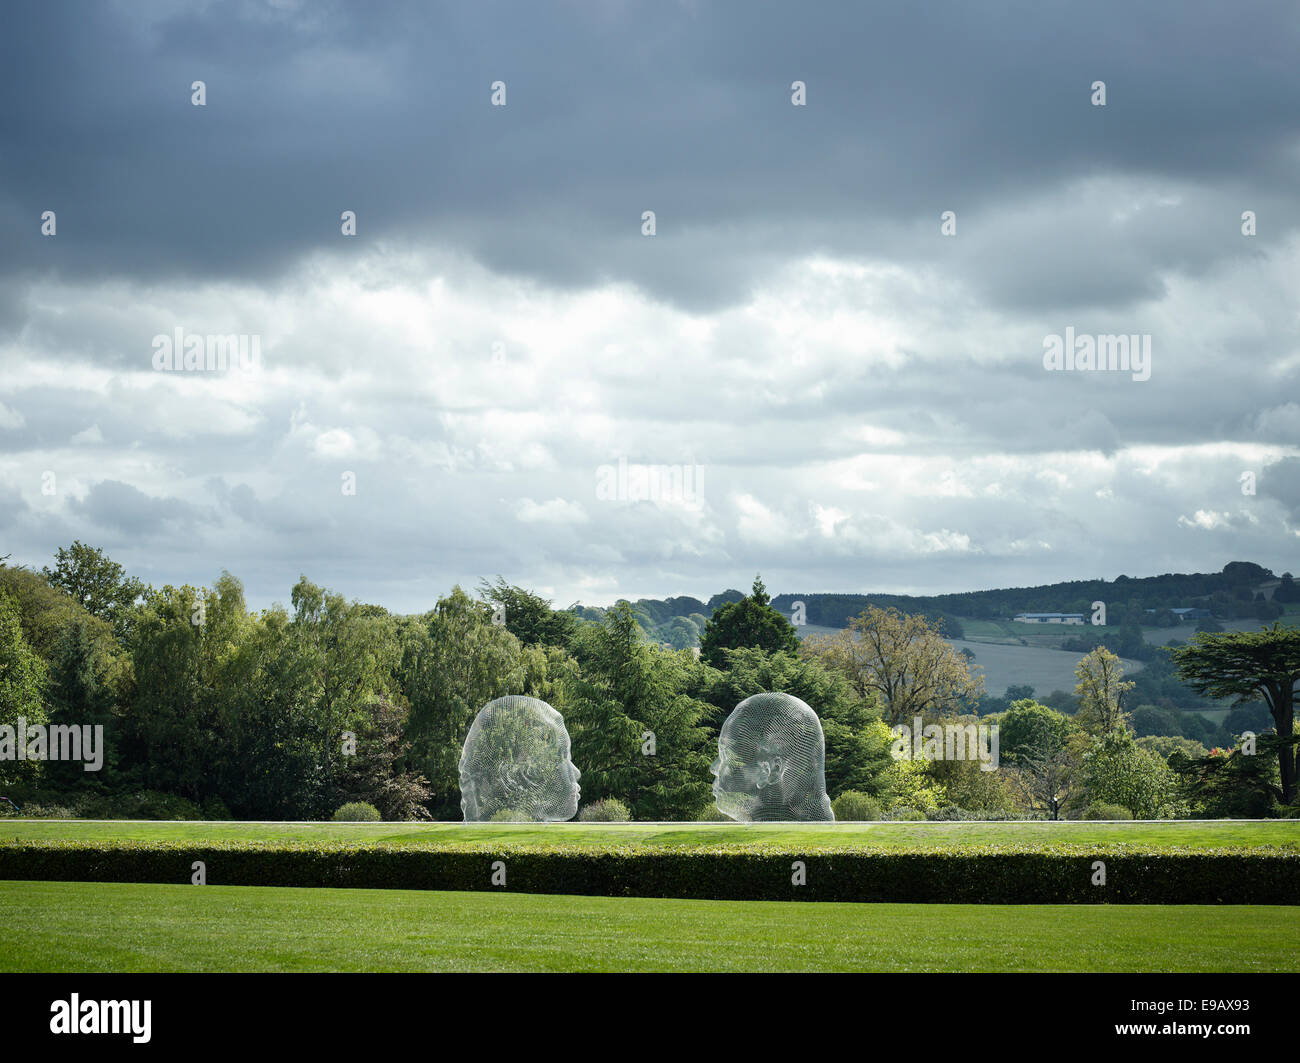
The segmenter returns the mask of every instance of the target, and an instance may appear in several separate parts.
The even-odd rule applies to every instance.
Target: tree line
[[[175,818],[322,819],[346,804],[370,804],[385,819],[460,819],[457,761],[477,710],[506,693],[540,697],[563,715],[582,777],[584,811],[617,800],[635,819],[716,819],[709,769],[722,721],[741,700],[761,691],[787,691],[815,708],[826,736],[826,786],[841,818],[1082,816],[1103,806],[1137,816],[1218,815],[1238,807],[1278,815],[1295,802],[1294,744],[1244,762],[1237,750],[1211,751],[1134,736],[1117,659],[1101,646],[1082,661],[1072,714],[1021,696],[993,715],[976,717],[983,686],[931,618],[869,605],[844,632],[801,640],[757,578],[750,593],[719,601],[704,625],[698,650],[667,648],[648,637],[632,606],[624,601],[590,618],[498,578],[469,593],[457,586],[422,615],[398,615],[299,578],[286,605],[251,611],[238,578],[223,572],[211,587],[145,586],[96,548],[75,541],[41,571],[0,563],[0,724],[102,726],[106,744],[103,770],[89,774],[77,763],[0,759],[0,795],[32,814]],[[893,725],[915,718],[999,724],[1003,766],[990,773],[974,761],[895,757]],[[1177,665],[1209,695],[1262,698],[1289,737],[1293,728],[1278,668],[1297,667],[1283,628],[1263,686],[1249,687],[1249,667],[1190,654]]]

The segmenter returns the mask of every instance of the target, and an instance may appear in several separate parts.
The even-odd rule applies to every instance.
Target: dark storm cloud
[[[333,3],[124,1],[11,5],[0,63],[0,552],[39,566],[74,537],[97,544],[152,583],[206,581],[226,567],[248,581],[251,602],[282,599],[298,574],[393,608],[425,609],[445,590],[498,572],[563,600],[712,592],[764,573],[773,589],[936,591],[1150,571],[1216,570],[1235,556],[1294,570],[1300,333],[1296,293],[1300,19],[1282,3],[1211,4]],[[1044,372],[1043,338],[1065,331],[1152,335],[1152,376]],[[598,467],[620,461],[705,466],[700,508],[599,498]],[[186,332],[261,336],[257,373],[153,372],[152,339]],[[339,235],[341,210],[358,211],[359,237]],[[39,236],[40,213],[58,211],[58,237]],[[1242,470],[1259,471],[1259,497],[1241,495]],[[493,80],[508,82],[508,107],[488,105]],[[958,212],[957,237],[939,235],[940,211]],[[641,211],[657,211],[658,237],[640,236]],[[789,105],[793,80],[808,82],[809,106]],[[189,105],[193,80],[207,82],[208,107]],[[1107,82],[1108,107],[1088,104],[1096,79]],[[1245,209],[1259,214],[1259,236],[1240,234]]]
[[[84,499],[74,499],[69,506],[78,517],[101,528],[146,539],[154,537],[171,528],[192,526],[203,514],[201,510],[179,499],[151,497],[133,486],[119,481],[105,480],[93,485]]]
[[[0,484],[0,529],[8,529],[14,524],[20,515],[28,511],[29,507],[17,488]]]
[[[1278,462],[1265,470],[1259,478],[1257,490],[1261,497],[1274,499],[1281,505],[1295,524],[1300,525],[1300,459],[1291,457]]]
[[[1018,304],[1120,303],[1160,292],[1149,265],[1199,266],[1242,249],[1233,221],[1246,206],[1276,201],[1262,243],[1300,221],[1285,193],[1295,178],[1289,149],[1300,126],[1300,21],[1286,3],[1110,5],[824,4],[266,4],[229,2],[204,5],[17,4],[0,50],[0,232],[5,272],[255,279],[271,276],[308,250],[339,245],[339,212],[357,210],[362,240],[432,240],[466,249],[491,268],[569,287],[622,279],[696,309],[740,299],[767,264],[820,249],[851,257],[944,261],[936,226],[940,210],[957,209],[967,243],[951,266],[995,300]],[[1062,239],[1057,264],[1005,276],[1016,236],[979,230],[978,218],[1095,174],[1130,174],[1223,186],[1224,239],[1141,241],[1119,259],[1102,239]],[[657,211],[660,235],[652,243],[638,235],[641,210]],[[487,86],[498,77],[508,82],[509,106],[490,108]],[[41,239],[37,221],[42,210],[58,211],[59,237]],[[789,106],[792,80],[808,82],[809,107]],[[1108,83],[1108,107],[1088,105],[1092,80]],[[207,82],[208,106],[190,106],[190,83]]]

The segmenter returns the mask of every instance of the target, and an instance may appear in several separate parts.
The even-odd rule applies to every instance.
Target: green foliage
[[[210,797],[201,802],[200,811],[202,819],[210,821],[230,821],[232,817],[229,809],[220,798]]]
[[[984,690],[981,676],[971,673],[969,660],[953,650],[932,621],[921,615],[905,615],[894,609],[869,608],[851,621],[849,628],[829,636],[812,635],[801,644],[800,656],[815,658],[844,675],[857,695],[878,704],[886,723],[911,725],[917,716],[949,715],[975,709]]]
[[[524,691],[526,657],[518,639],[505,627],[492,623],[492,607],[472,600],[458,587],[437,606],[424,625],[407,625],[398,675],[412,707],[408,727],[411,767],[429,780],[435,816],[459,817],[459,760],[463,742],[479,709],[495,698]]]
[[[946,805],[927,817],[928,820],[939,822],[1004,822],[1040,820],[1044,818],[1041,813],[1027,813],[1019,810],[1011,811],[984,808],[968,809],[955,805]]]
[[[770,654],[755,648],[724,650],[725,670],[703,672],[705,687],[700,696],[712,706],[707,723],[714,742],[722,723],[738,703],[755,694],[769,691],[787,693],[806,702],[819,716],[826,744],[826,786],[831,799],[848,788],[878,793],[881,777],[892,761],[889,751],[894,736],[881,722],[874,695],[864,699],[856,695],[843,675],[813,658],[805,658],[782,651]]]
[[[209,815],[193,802],[177,795],[154,790],[127,789],[111,793],[104,793],[93,790],[74,791],[44,788],[29,791],[21,810],[24,816],[55,818],[73,818],[81,820],[117,820],[187,822],[229,817],[228,811],[224,816]]]
[[[1228,713],[1223,722],[1223,729],[1230,738],[1237,738],[1247,731],[1259,734],[1274,728],[1274,723],[1267,707],[1259,702],[1248,702],[1236,706]]]
[[[928,818],[924,812],[918,809],[905,805],[901,805],[891,809],[885,816],[885,819],[899,821],[923,821]]]
[[[28,803],[23,805],[21,810],[23,818],[42,819],[67,819],[78,818],[75,810],[64,805],[52,804]]]
[[[579,630],[573,646],[581,670],[564,684],[555,706],[565,718],[572,739],[573,759],[583,772],[582,793],[590,801],[617,795],[626,802],[636,820],[660,820],[678,817],[692,818],[709,802],[709,733],[701,724],[707,706],[691,694],[702,685],[701,665],[685,652],[663,652],[644,643],[629,604],[621,602],[608,611],[602,623]]]
[[[1087,820],[1113,821],[1120,820],[1133,820],[1133,813],[1122,805],[1098,801],[1094,801],[1087,806],[1083,812],[1081,818]]]
[[[883,819],[883,811],[880,804],[874,797],[855,790],[846,790],[832,801],[832,808],[836,821],[877,821]]]
[[[44,697],[48,676],[48,669],[45,663],[28,645],[24,636],[16,602],[7,594],[0,592],[0,724],[14,724],[20,716],[33,726],[45,723]]]
[[[336,822],[379,822],[382,818],[378,809],[366,802],[348,802],[339,807],[332,816],[332,820]]]
[[[926,766],[928,775],[941,792],[940,804],[945,801],[961,810],[976,814],[1010,814],[1016,812],[1019,807],[1016,795],[1008,780],[1008,773],[1001,770],[986,771],[981,760],[968,759],[942,759],[929,762]],[[959,718],[955,723],[969,725],[970,718]]]
[[[1292,573],[1286,572],[1281,574],[1279,586],[1275,589],[1272,600],[1277,603],[1286,604],[1300,602],[1300,586],[1295,583]]]
[[[386,821],[429,819],[426,803],[432,795],[427,780],[416,772],[405,770],[401,766],[409,747],[402,738],[407,712],[381,695],[368,700],[356,736],[356,752],[344,759],[344,765],[337,777],[334,796],[363,801],[377,807]]]
[[[579,821],[594,822],[624,822],[631,819],[631,813],[626,804],[616,798],[610,798],[602,799],[584,806],[578,816]]]
[[[146,593],[146,587],[139,579],[126,576],[123,566],[111,560],[102,550],[75,541],[70,547],[57,549],[55,568],[43,568],[43,574],[50,586],[63,591],[92,615],[110,623],[120,638],[130,630],[132,616],[137,600]]]
[[[519,893],[755,900],[1010,904],[1295,904],[1300,892],[1300,853],[1275,849],[1195,850],[1150,846],[1063,846],[1047,850],[1014,846],[974,849],[936,847],[897,851],[844,847],[755,847],[738,849],[617,847],[585,850],[555,845],[513,848],[509,861],[509,890]],[[40,845],[0,842],[0,879],[72,881],[189,883],[195,859],[208,862],[210,884],[473,891],[491,890],[491,864],[502,856],[499,846],[447,847],[268,846],[223,842],[197,847],[183,843],[90,845],[61,843]],[[807,885],[793,887],[789,870],[793,858],[807,862]],[[1104,860],[1108,873],[1106,886],[1092,886],[1089,870],[1094,860]]]
[[[1123,806],[1131,811],[1134,818],[1144,819],[1171,818],[1186,812],[1179,799],[1176,777],[1164,760],[1156,754],[1137,746],[1126,731],[1112,731],[1096,742],[1083,758],[1084,791],[1088,805],[1099,802]]]
[[[1000,745],[1000,756],[1014,763],[1022,761],[1031,753],[1054,752],[1062,747],[1069,735],[1077,731],[1077,725],[1067,716],[1028,697],[1013,702],[1009,710],[998,718]]]
[[[509,584],[499,575],[494,584],[484,580],[480,586],[480,596],[492,605],[495,618],[503,618],[505,627],[524,645],[540,645],[568,647],[576,630],[578,621],[571,613],[552,610],[551,602],[521,588]]]
[[[1257,740],[1254,754],[1246,753],[1240,747],[1229,750],[1218,748],[1197,757],[1179,753],[1171,755],[1169,763],[1180,779],[1183,792],[1196,814],[1210,817],[1258,818],[1276,814],[1279,785],[1279,761],[1297,741],[1295,735],[1289,740],[1280,739],[1275,735],[1262,735]]]
[[[502,808],[493,813],[488,822],[499,823],[515,823],[528,822],[532,821],[532,817],[523,811],[507,808]]]
[[[880,797],[885,801],[889,814],[886,818],[911,818],[910,813],[914,812],[922,819],[937,811],[948,799],[942,785],[935,782],[929,771],[929,762],[923,759],[892,759],[878,781]],[[907,813],[901,816],[897,813]]]
[[[700,640],[701,660],[718,669],[726,668],[725,649],[755,648],[771,653],[782,651],[793,654],[798,650],[799,641],[794,628],[785,616],[771,607],[770,599],[760,578],[756,577],[750,594],[739,601],[722,604],[713,613]]]
[[[773,603],[759,578],[748,596],[731,590],[704,602],[687,597],[556,611],[547,600],[496,577],[475,601],[457,587],[424,616],[395,616],[299,579],[289,605],[250,613],[239,580],[224,572],[212,587],[145,588],[97,549],[75,541],[42,573],[0,565],[0,724],[22,713],[30,723],[103,724],[107,741],[105,771],[87,776],[77,764],[0,763],[0,780],[18,802],[81,816],[324,819],[343,802],[367,802],[387,820],[460,816],[457,763],[469,723],[488,700],[516,692],[545,699],[566,716],[587,801],[618,797],[638,820],[689,820],[718,815],[708,792],[718,726],[737,703],[762,690],[786,691],[818,712],[826,741],[826,782],[831,798],[855,791],[887,808],[995,817],[1016,811],[1081,807],[1083,775],[1076,722],[1031,699],[1032,690],[1013,687],[1002,702],[1002,753],[1008,772],[984,773],[969,762],[894,762],[880,685],[859,658],[862,639],[841,639],[827,655],[799,652],[785,597]],[[1168,655],[1158,653],[1134,679],[1139,759],[1123,771],[1091,765],[1091,784],[1113,786],[1117,777],[1155,773],[1141,785],[1160,793],[1168,788],[1156,762],[1193,760],[1247,729],[1267,738],[1261,701],[1235,707],[1223,728],[1177,709],[1188,696]],[[1285,787],[1276,767],[1237,759],[1185,774],[1168,808],[1184,803],[1199,815],[1229,808],[1276,815]],[[1148,607],[1166,611],[1190,598],[1218,595],[1251,611],[1262,569],[1239,565],[1222,574],[1152,583],[1166,598],[1156,603],[1135,597],[1139,581],[1118,580],[1127,592],[1113,612],[1128,632]],[[922,711],[941,715],[967,710],[977,694],[943,653],[962,663],[938,637],[925,641],[947,693]],[[899,633],[910,638],[967,609],[977,598],[948,596],[926,601],[918,618],[896,617]],[[1027,798],[1008,784],[1033,767],[1050,793]],[[825,623],[830,596],[803,596],[811,623]],[[894,709],[911,707],[912,671],[907,682],[889,687]],[[708,660],[698,661],[687,650],[712,623]],[[1086,609],[1087,602],[1024,602],[1025,607]],[[1041,700],[1070,712],[1075,700],[1059,691]],[[1263,746],[1273,758],[1295,754],[1283,743]],[[1069,584],[1078,598],[1117,598],[1085,591]],[[1216,616],[1237,616],[1217,597]]]
[[[240,629],[248,622],[241,586],[231,577],[224,577],[214,592],[168,586],[151,594],[135,626],[132,649],[137,692],[129,724],[128,751],[139,765],[144,786],[198,800],[212,793],[232,750],[228,737],[222,734],[222,717],[232,709],[228,697],[247,697],[235,650]]]
[[[1275,623],[1271,628],[1255,631],[1194,635],[1190,644],[1172,652],[1178,674],[1199,693],[1217,698],[1233,698],[1238,705],[1260,700],[1269,708],[1276,734],[1285,738],[1292,734],[1295,726],[1295,690],[1300,681],[1300,628],[1285,627]],[[1293,803],[1298,796],[1297,777],[1300,772],[1300,747],[1283,744],[1275,747],[1279,760],[1279,781],[1273,796],[1282,805]]]
[[[1206,756],[1209,751],[1199,742],[1189,738],[1174,736],[1145,736],[1136,738],[1136,744],[1141,748],[1146,749],[1160,756],[1168,763],[1175,753],[1189,759]]]
[[[0,592],[12,597],[17,606],[27,644],[47,662],[56,656],[59,644],[69,626],[75,622],[85,622],[109,642],[113,641],[112,628],[105,622],[94,617],[64,592],[50,586],[41,575],[23,568],[0,566]]]
[[[17,729],[20,718],[29,727],[44,725],[47,719],[44,698],[48,677],[48,669],[44,661],[28,646],[23,634],[17,605],[12,597],[0,590],[0,725]],[[35,777],[43,765],[38,762],[14,759],[18,752],[11,748],[0,762],[0,784],[8,785]],[[12,740],[16,744],[22,738],[15,733]]]
[[[1134,683],[1123,681],[1123,671],[1119,658],[1102,645],[1087,654],[1079,662],[1076,668],[1077,684],[1074,691],[1080,700],[1080,707],[1077,716],[1078,722],[1093,733],[1102,735],[1127,726],[1127,715],[1123,709],[1124,696],[1133,689]]]

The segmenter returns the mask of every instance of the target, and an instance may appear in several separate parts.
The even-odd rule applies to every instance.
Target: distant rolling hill
[[[1077,681],[1074,671],[1083,654],[1065,651],[1037,645],[1028,646],[950,639],[949,643],[957,650],[968,649],[976,655],[973,664],[980,668],[988,694],[1001,697],[1009,685],[1031,685],[1037,696],[1044,696],[1055,690],[1072,692]],[[806,625],[798,629],[801,638],[816,634],[833,634],[837,629],[814,625]],[[1130,674],[1143,669],[1143,663],[1121,658],[1125,673]]]

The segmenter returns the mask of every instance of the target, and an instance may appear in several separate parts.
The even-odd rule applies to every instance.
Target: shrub
[[[44,805],[34,803],[22,806],[22,816],[32,818],[71,819],[76,817],[73,810],[61,805]]]
[[[199,820],[203,818],[198,805],[184,797],[152,790],[145,790],[105,800],[110,810],[102,814],[107,818],[151,819],[156,820]]]
[[[922,760],[893,759],[879,776],[883,785],[882,794],[888,794],[888,809],[920,810],[924,819],[924,812],[936,811],[945,795],[943,787],[935,783],[926,769],[926,762]]]
[[[332,818],[334,822],[379,822],[382,818],[378,810],[371,804],[364,802],[349,802],[341,806],[334,814]]]
[[[923,821],[927,819],[925,813],[917,809],[906,806],[900,806],[890,810],[885,814],[884,818],[888,820],[899,821]]]
[[[233,818],[227,806],[219,798],[211,797],[202,802],[200,808],[202,819],[212,821],[228,821]]]
[[[907,850],[772,846],[753,849],[614,847],[596,849],[527,845],[509,847],[510,890],[524,893],[748,900],[1035,904],[1296,904],[1300,894],[1300,852],[1269,847],[1240,850],[1190,849],[1168,846],[1118,846],[1062,845],[1047,849],[1013,845],[972,849],[941,847]],[[503,858],[502,845],[266,845],[238,842],[0,843],[0,879],[64,881],[189,883],[194,860],[206,861],[210,884],[485,891],[492,889],[492,863]],[[790,867],[792,858],[807,861],[807,884],[792,887]],[[1107,864],[1107,885],[1093,886],[1090,867],[1098,858]]]
[[[1133,815],[1128,808],[1118,804],[1099,801],[1094,801],[1085,809],[1081,818],[1085,820],[1133,820]]]
[[[184,797],[155,790],[132,790],[123,792],[90,794],[66,797],[72,802],[72,813],[76,818],[95,819],[181,820],[190,821],[204,819],[198,805]]]
[[[877,799],[859,791],[849,790],[839,795],[832,803],[832,810],[837,821],[877,821],[883,818],[882,807]]]
[[[522,812],[511,809],[500,809],[490,817],[489,822],[500,823],[507,823],[528,822],[532,821],[532,817]]]
[[[598,822],[604,822],[627,821],[631,819],[631,813],[627,805],[617,798],[604,798],[584,807],[579,814],[579,821]]]
[[[1178,780],[1164,759],[1156,753],[1137,746],[1127,731],[1113,731],[1095,742],[1094,748],[1083,756],[1083,778],[1087,804],[1102,802],[1127,808],[1133,817],[1144,819],[1173,818],[1186,812],[1178,798]]]

